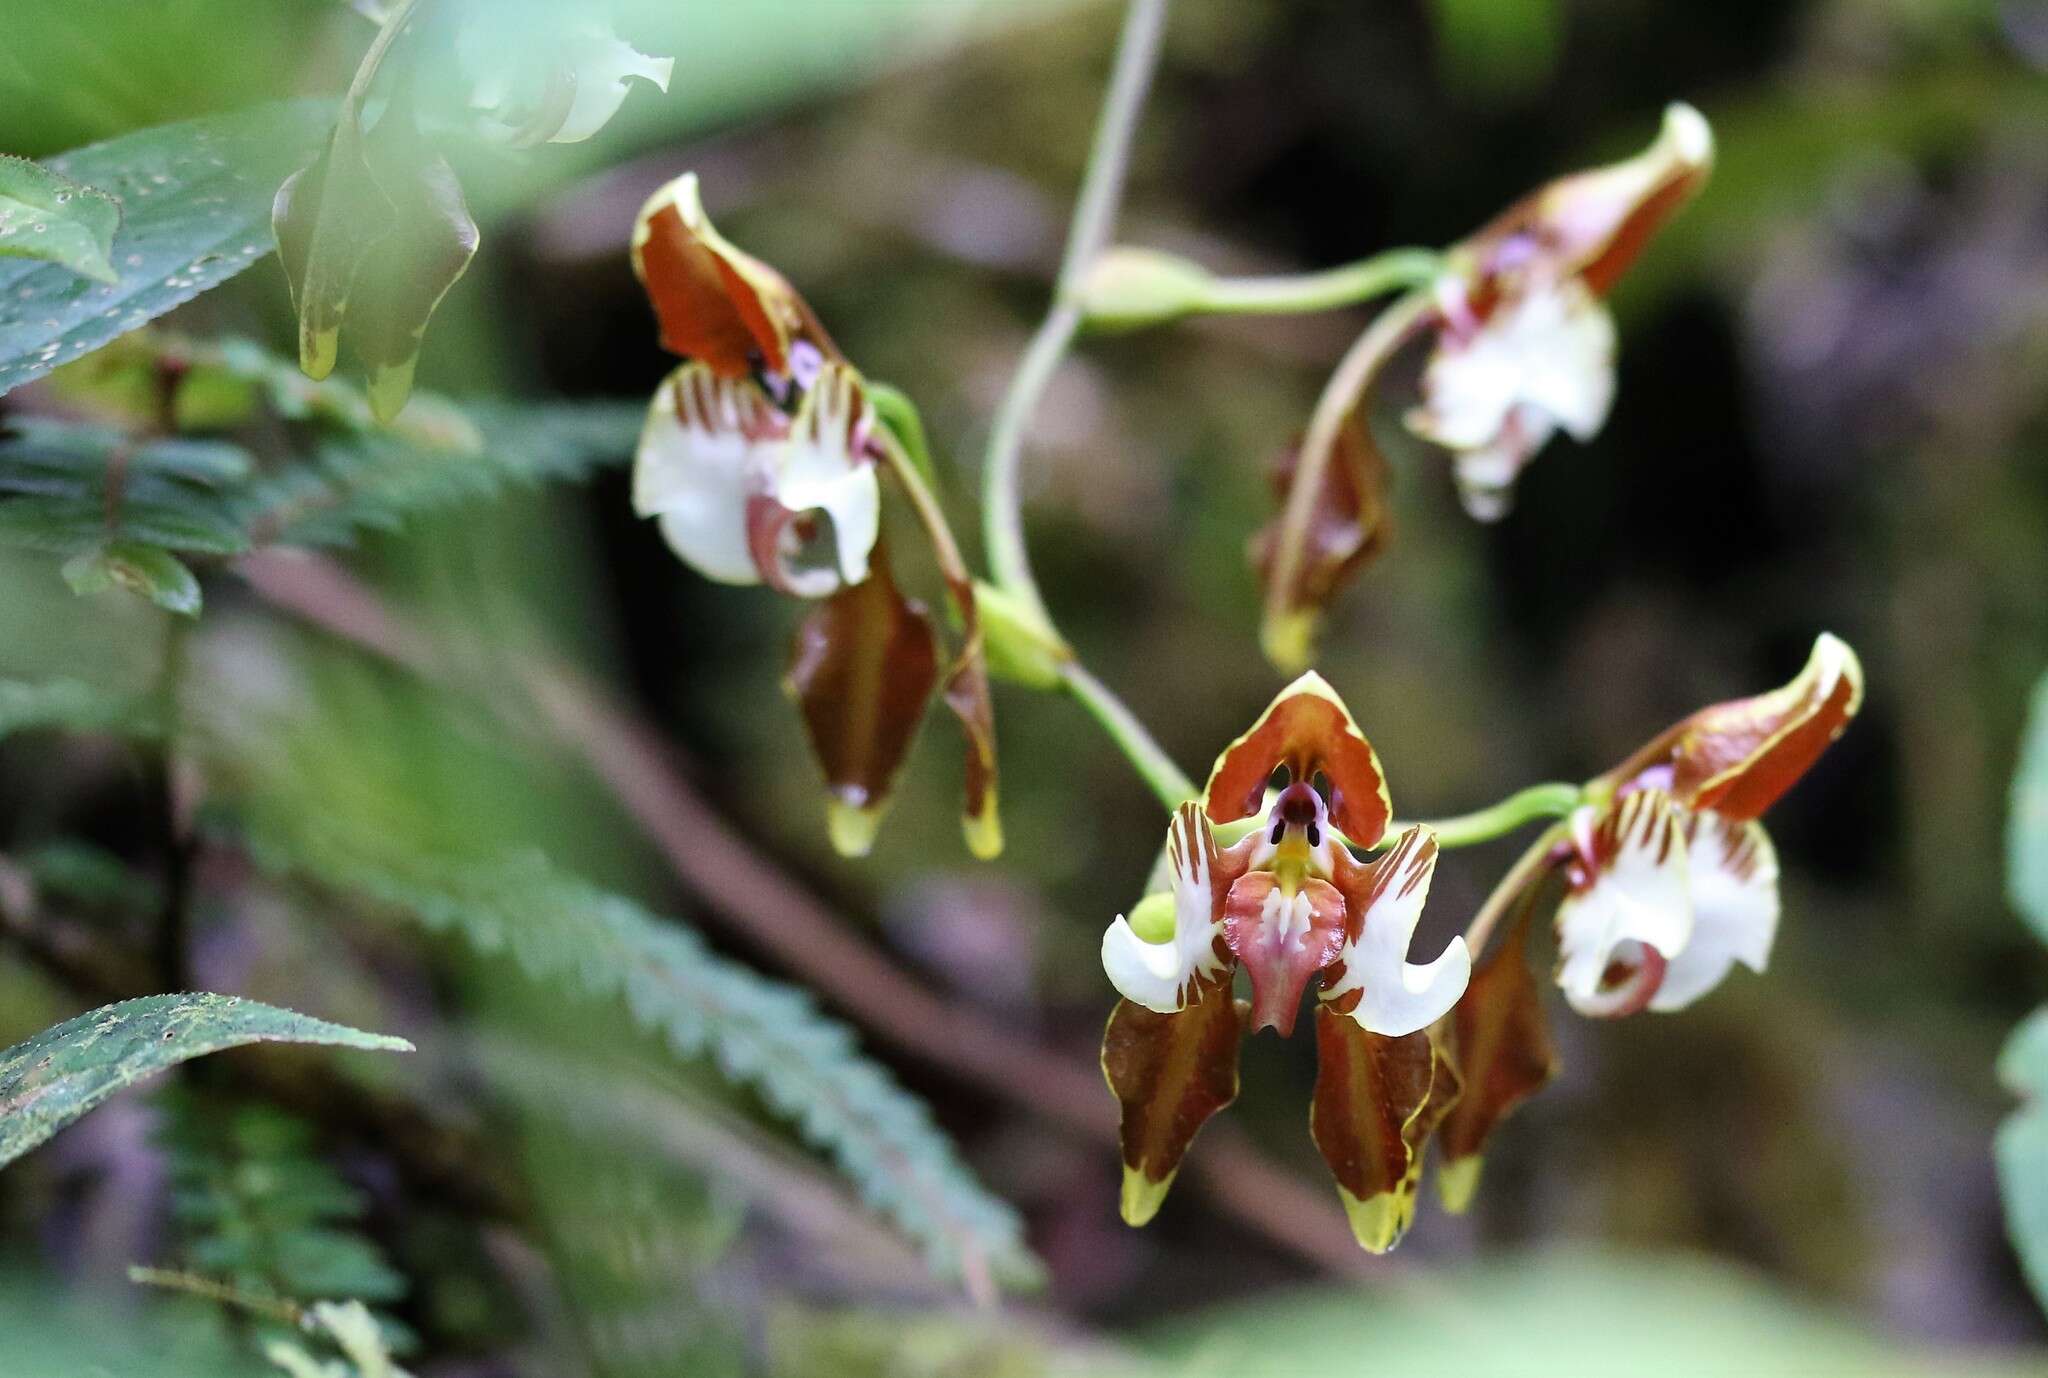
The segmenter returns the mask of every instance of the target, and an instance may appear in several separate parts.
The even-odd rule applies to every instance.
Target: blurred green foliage
[[[1393,1265],[1340,1286],[1225,1217],[1192,1179],[1144,1235],[1115,1224],[1113,1152],[926,1058],[866,1047],[995,1194],[1018,1205],[1051,1284],[1031,1309],[962,1317],[832,1172],[780,1130],[804,1096],[772,1106],[663,1044],[675,986],[617,972],[548,964],[582,994],[560,995],[448,933],[603,917],[724,977],[773,960],[669,874],[590,775],[503,701],[529,653],[572,660],[642,712],[749,846],[829,900],[849,927],[959,1006],[1073,1061],[1089,1058],[1108,1001],[1094,953],[1104,921],[1135,898],[1160,843],[1159,811],[1068,704],[1016,691],[998,702],[1010,851],[998,868],[972,867],[954,843],[955,771],[913,767],[872,860],[855,867],[823,851],[813,770],[777,684],[793,613],[764,595],[707,586],[677,568],[609,472],[664,361],[621,249],[641,197],[694,165],[721,226],[797,280],[849,354],[917,399],[943,498],[963,532],[988,409],[1039,311],[1107,62],[1113,9],[1054,0],[643,4],[623,9],[620,32],[679,63],[668,99],[639,94],[591,145],[460,158],[485,245],[429,340],[424,374],[478,430],[452,448],[370,435],[358,404],[276,368],[289,334],[283,278],[268,261],[179,309],[180,336],[244,352],[181,398],[172,423],[240,448],[247,467],[203,481],[140,450],[128,499],[224,512],[231,547],[192,561],[209,603],[191,655],[232,689],[186,706],[261,726],[250,705],[302,723],[294,754],[249,738],[308,853],[359,867],[366,819],[380,885],[329,867],[253,873],[218,813],[195,884],[198,958],[239,990],[416,1036],[422,1057],[349,1071],[334,1091],[427,1107],[437,1134],[487,1146],[510,1199],[459,1197],[313,1105],[287,1145],[318,1190],[410,1285],[393,1309],[443,1371],[962,1374],[2015,1372],[2040,1364],[1983,1350],[2042,1338],[2005,1237],[1986,1146],[2009,1104],[1990,1072],[2001,1039],[2048,994],[2048,962],[2007,908],[2002,818],[2028,696],[2048,653],[2048,348],[2044,45],[2036,6],[1979,0],[1443,1],[1420,7],[1178,0],[1135,175],[1125,234],[1229,271],[1286,271],[1458,236],[1545,176],[1638,142],[1666,99],[1695,99],[1720,136],[1716,178],[1622,288],[1621,400],[1598,442],[1544,454],[1501,526],[1466,524],[1435,455],[1395,451],[1397,544],[1339,613],[1324,664],[1382,751],[1404,816],[1461,811],[1535,778],[1582,778],[1700,703],[1781,681],[1819,626],[1855,641],[1871,671],[1870,709],[1772,822],[1787,866],[1785,931],[1768,977],[1742,976],[1695,1014],[1565,1029],[1567,1076],[1504,1134],[1473,1221],[1427,1215]],[[1086,345],[1057,381],[1029,454],[1033,543],[1049,599],[1088,660],[1198,773],[1270,695],[1241,548],[1267,509],[1263,474],[1359,321],[1219,323]],[[75,597],[47,552],[1,549],[0,852],[87,947],[143,952],[171,870],[149,823],[170,793],[155,747],[166,616],[118,589]],[[85,0],[10,11],[0,55],[0,148],[38,157],[167,122],[340,90],[371,26],[327,0]],[[8,1374],[241,1372],[155,1299],[101,1297],[127,1262],[158,1255],[148,1144],[120,1100],[0,1176],[0,1222],[27,1274],[0,1283]],[[8,496],[68,501],[95,546],[106,534],[108,432],[154,423],[152,378],[119,348],[6,399]],[[448,658],[443,686],[293,631],[224,567],[257,514],[282,511],[293,543],[332,544]],[[1255,1040],[1232,1126],[1283,1168],[1313,1162],[1299,1110],[1312,1072],[1304,1047]],[[2040,1023],[2010,1044],[2004,1079],[2034,1099],[1998,1140],[2022,1241],[2043,1238]],[[0,960],[0,1043],[99,1003],[50,967]],[[538,847],[549,857],[452,927],[375,921],[471,904],[449,859]],[[1422,947],[1463,922],[1512,851],[1447,859]],[[784,1014],[842,1056],[843,1026],[793,1003]],[[0,337],[47,321],[0,305]],[[2023,851],[2014,892],[2039,927]]]

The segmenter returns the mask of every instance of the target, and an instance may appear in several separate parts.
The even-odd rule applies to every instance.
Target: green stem
[[[1196,787],[1165,752],[1126,705],[1078,662],[1068,661],[1061,668],[1062,678],[1068,689],[1114,740],[1169,813],[1185,801],[1200,797]]]
[[[1456,817],[1426,821],[1425,825],[1436,831],[1439,846],[1446,849],[1470,846],[1496,839],[1537,820],[1564,818],[1582,802],[1583,790],[1579,786],[1561,782],[1549,782],[1530,786],[1488,807]],[[1387,835],[1390,839],[1412,824],[1399,821],[1389,826]]]
[[[1126,15],[1113,72],[1072,220],[1059,274],[1054,305],[1032,341],[993,422],[983,473],[985,542],[993,582],[1050,625],[1051,621],[1031,570],[1023,534],[1019,474],[1024,433],[1037,404],[1078,331],[1083,316],[1072,292],[1111,237],[1133,137],[1157,56],[1168,0],[1132,0]]]
[[[1357,262],[1318,272],[1296,275],[1214,279],[1197,313],[1266,315],[1312,313],[1355,305],[1393,291],[1418,287],[1434,279],[1442,269],[1442,255],[1432,250],[1402,247]]]

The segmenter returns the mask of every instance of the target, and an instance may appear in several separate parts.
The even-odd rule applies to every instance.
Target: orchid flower
[[[1505,513],[1514,478],[1560,428],[1582,443],[1600,431],[1613,401],[1616,330],[1603,298],[1664,220],[1704,184],[1712,161],[1713,139],[1707,121],[1688,104],[1669,106],[1658,137],[1644,152],[1621,163],[1559,179],[1530,194],[1455,249],[1435,287],[1433,309],[1421,328],[1434,330],[1435,344],[1422,378],[1422,401],[1406,418],[1410,431],[1452,451],[1460,495],[1472,516],[1489,521]]]
[[[656,390],[643,429],[632,482],[635,511],[656,521],[666,543],[686,564],[716,582],[768,587],[817,604],[801,626],[786,682],[827,779],[829,837],[843,855],[865,855],[935,689],[967,738],[965,832],[971,850],[985,858],[1001,851],[992,709],[973,588],[963,573],[940,562],[960,623],[960,649],[945,660],[927,607],[900,592],[890,573],[881,533],[881,470],[891,452],[869,388],[786,278],[724,239],[703,210],[696,176],[688,173],[656,191],[638,214],[631,257],[657,317],[662,345],[685,360]],[[937,509],[927,500],[918,509],[929,530]]]
[[[1525,942],[1547,895],[1556,894],[1557,983],[1573,1010],[1597,1018],[1682,1010],[1716,988],[1739,963],[1761,973],[1767,965],[1780,917],[1778,859],[1759,817],[1804,774],[1857,714],[1864,694],[1861,664],[1847,642],[1823,633],[1799,675],[1778,690],[1701,709],[1657,736],[1627,760],[1592,782],[1555,843],[1548,836],[1509,875],[1487,908],[1515,916],[1510,932],[1481,965],[1452,1022],[1453,1043],[1467,1092],[1444,1125],[1442,1189],[1448,1206],[1461,1210],[1475,1188],[1484,1140],[1512,1106],[1545,1083],[1554,1068]]]
[[[1419,340],[1429,342],[1419,402],[1404,415],[1409,432],[1450,451],[1462,502],[1474,518],[1492,521],[1505,513],[1516,476],[1559,429],[1587,441],[1603,427],[1615,394],[1616,330],[1604,298],[1663,222],[1704,184],[1711,165],[1714,139],[1705,119],[1689,105],[1673,104],[1650,148],[1625,162],[1560,178],[1534,191],[1443,255],[1435,280],[1389,306],[1355,342],[1324,390],[1304,439],[1284,453],[1276,470],[1279,510],[1253,542],[1251,554],[1266,600],[1263,642],[1270,660],[1289,671],[1310,662],[1322,615],[1345,584],[1387,547],[1386,467],[1372,423],[1386,365]]]
[[[1412,1216],[1424,1140],[1458,1090],[1455,1073],[1427,1030],[1452,1008],[1466,987],[1471,961],[1460,937],[1428,964],[1406,959],[1436,865],[1437,845],[1428,828],[1410,828],[1376,861],[1360,862],[1349,848],[1380,843],[1392,813],[1380,761],[1337,694],[1312,672],[1291,684],[1218,760],[1201,803],[1185,802],[1173,816],[1166,845],[1171,888],[1110,925],[1102,943],[1102,965],[1122,998],[1106,1029],[1102,1063],[1122,1106],[1123,1216],[1142,1225],[1157,1211],[1199,1126],[1236,1096],[1239,1042],[1247,1028],[1291,1035],[1310,977],[1321,976],[1315,1014],[1320,1069],[1312,1109],[1312,1134],[1332,1169],[1356,1237],[1366,1248],[1382,1252],[1397,1243]],[[1257,817],[1259,827],[1227,846],[1217,838],[1218,826]],[[1249,1005],[1232,999],[1231,976],[1242,965],[1253,990]],[[1267,802],[1268,781],[1284,765],[1290,782]]]
[[[864,580],[880,528],[872,416],[860,376],[842,359],[805,304],[779,274],[724,241],[703,211],[694,173],[659,189],[641,210],[633,236],[633,262],[660,319],[663,345],[688,360],[658,390],[642,435],[634,476],[634,503],[640,515],[656,517],[674,553],[709,578],[730,583],[766,583],[781,592],[817,599]],[[822,542],[826,559],[801,563]]]

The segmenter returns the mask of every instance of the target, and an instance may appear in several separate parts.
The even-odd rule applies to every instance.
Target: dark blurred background
[[[1566,1072],[1502,1131],[1472,1216],[1446,1218],[1429,1197],[1403,1250],[1365,1275],[1374,1306],[1531,1245],[1597,1248],[1611,1275],[1529,1263],[1449,1302],[1517,1318],[1555,1302],[1597,1332],[1619,1281],[1682,1253],[1750,1269],[1756,1294],[1852,1313],[1864,1332],[1944,1348],[2048,1340],[2004,1239],[1988,1141],[2007,1104],[1990,1071],[2004,1033],[2048,993],[2048,967],[2003,900],[2003,816],[2026,693],[2048,661],[2048,7],[2037,0],[1398,0],[1177,0],[1131,183],[1121,236],[1244,273],[1324,267],[1398,244],[1444,245],[1550,175],[1639,148],[1670,99],[1699,105],[1720,140],[1714,179],[1622,284],[1619,400],[1595,444],[1554,443],[1526,473],[1507,519],[1482,528],[1459,513],[1444,462],[1416,444],[1394,450],[1396,541],[1340,605],[1319,662],[1380,749],[1402,817],[1464,812],[1537,780],[1587,778],[1693,707],[1782,683],[1823,628],[1860,650],[1871,697],[1855,728],[1770,818],[1785,870],[1785,920],[1773,963],[1681,1016],[1556,1022]],[[644,398],[668,366],[623,251],[634,210],[659,182],[695,167],[721,230],[795,281],[852,359],[923,405],[957,528],[977,532],[976,467],[990,412],[1045,301],[1117,28],[1114,5],[775,0],[629,7],[620,31],[677,61],[673,96],[638,93],[598,142],[464,167],[486,246],[430,335],[421,380],[443,390]],[[1135,899],[1162,838],[1162,813],[1070,702],[998,689],[1008,851],[979,865],[957,843],[955,740],[926,733],[872,859],[842,863],[825,848],[821,794],[778,680],[796,608],[696,579],[631,514],[624,471],[372,543],[361,562],[415,603],[471,627],[511,624],[601,668],[687,753],[696,783],[747,838],[953,999],[1088,1064],[1111,998],[1095,955],[1103,925]],[[1243,552],[1269,501],[1263,473],[1365,315],[1211,323],[1085,342],[1054,383],[1028,448],[1029,530],[1048,600],[1086,660],[1197,776],[1278,686],[1256,649],[1257,596]],[[996,1191],[1021,1205],[1052,1274],[1033,1321],[1057,1336],[1151,1328],[1328,1275],[1230,1217],[1189,1177],[1145,1233],[1117,1223],[1114,1150],[1018,1111],[1015,1100],[914,1056],[898,1059]],[[157,120],[343,84],[368,26],[311,0],[181,0],[104,8],[112,54],[81,51],[54,9],[10,4],[26,38],[0,57],[0,143],[38,154]],[[1255,1039],[1232,1120],[1272,1160],[1318,1179],[1305,1124],[1313,1043]],[[1446,857],[1422,948],[1461,927],[1517,851],[1512,840]],[[287,336],[282,275],[268,262],[181,322]],[[560,827],[666,907],[695,903],[564,792]],[[233,60],[178,61],[176,36],[203,13],[235,35]],[[744,933],[715,929],[721,947],[776,967]],[[52,64],[76,74],[71,100],[44,101]],[[18,829],[27,783],[0,782]],[[1363,1324],[1342,1308],[1301,1328]]]

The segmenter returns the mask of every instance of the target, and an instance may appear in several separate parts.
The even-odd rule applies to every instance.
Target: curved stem
[[[1023,436],[1033,411],[1078,330],[1082,317],[1071,291],[1111,237],[1133,137],[1157,56],[1168,0],[1130,0],[1114,68],[1072,220],[1056,286],[1056,301],[1029,347],[993,422],[983,472],[985,541],[993,581],[1047,623],[1051,622],[1031,571],[1023,534],[1019,474]]]
[[[1246,314],[1261,315],[1311,313],[1355,305],[1394,290],[1420,287],[1435,278],[1441,270],[1442,256],[1434,250],[1401,247],[1363,260],[1318,272],[1297,275],[1223,278],[1214,279],[1198,314]]]
[[[1495,839],[1539,819],[1551,819],[1567,817],[1582,801],[1583,791],[1579,786],[1562,782],[1550,782],[1530,786],[1488,807],[1460,816],[1422,822],[1436,832],[1439,847],[1447,849],[1474,845]],[[1387,835],[1390,839],[1414,823],[1399,821],[1388,826]]]
[[[984,540],[993,582],[1048,625],[1052,622],[1030,566],[1023,531],[1019,480],[1023,435],[1033,411],[1079,329],[1081,314],[1078,308],[1065,302],[1057,303],[1036,332],[994,418],[984,470]]]
[[[1346,418],[1376,374],[1406,339],[1431,305],[1427,293],[1413,291],[1383,312],[1343,357],[1318,400],[1305,437],[1283,513],[1267,585],[1265,619],[1270,649],[1274,630],[1286,622],[1290,590],[1295,586],[1315,508],[1336,442]]]
[[[1111,239],[1135,130],[1155,67],[1169,0],[1131,0],[1122,29],[1114,67],[1073,215],[1058,280],[1058,291],[1065,296]]]
[[[1475,962],[1483,951],[1492,930],[1530,883],[1534,881],[1547,863],[1550,850],[1567,835],[1567,825],[1557,822],[1542,833],[1509,870],[1486,900],[1465,931],[1466,944]]]
[[[1061,666],[1062,680],[1073,694],[1119,746],[1169,813],[1185,801],[1199,797],[1199,791],[1123,702],[1112,691],[1077,662],[1070,661]]]

